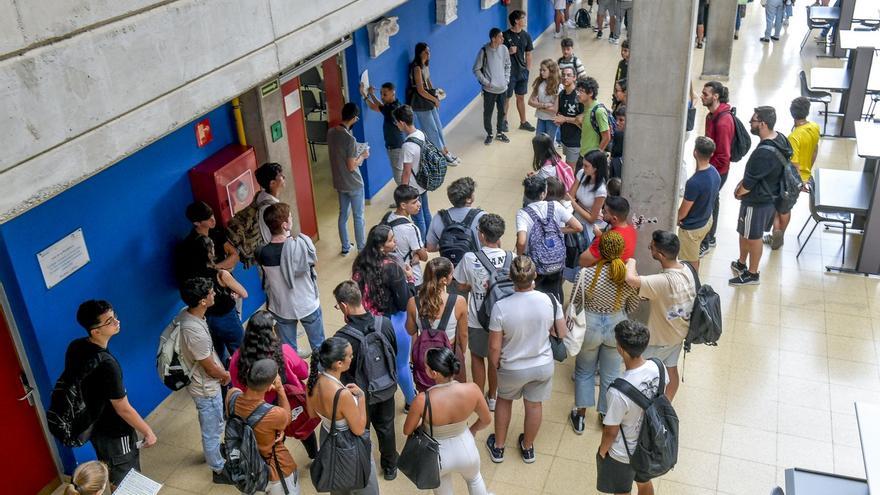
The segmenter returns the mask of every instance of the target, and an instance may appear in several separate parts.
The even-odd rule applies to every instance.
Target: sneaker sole
[[[536,459],[534,456],[530,458],[526,458],[525,455],[525,449],[523,448],[521,442],[518,446],[520,451],[522,461],[527,464],[529,464],[534,463]]]
[[[733,283],[729,282],[729,285],[734,286],[756,285],[760,285],[760,280],[752,280],[752,281]]]
[[[504,461],[504,457],[498,458],[495,457],[493,452],[491,448],[489,447],[488,443],[484,443],[485,446],[489,454],[490,460],[494,463],[501,463]]]
[[[584,431],[583,429],[579,431],[578,430],[575,425],[571,420],[571,418],[569,418],[570,420],[569,422],[575,434],[580,435],[582,435]]]

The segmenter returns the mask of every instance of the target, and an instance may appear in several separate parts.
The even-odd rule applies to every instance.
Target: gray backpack
[[[475,253],[477,258],[488,272],[489,276],[486,293],[477,313],[478,320],[483,329],[488,330],[491,317],[492,310],[497,302],[513,294],[515,290],[514,284],[509,277],[510,266],[512,261],[512,253],[506,252],[503,266],[498,270],[481,249]]]

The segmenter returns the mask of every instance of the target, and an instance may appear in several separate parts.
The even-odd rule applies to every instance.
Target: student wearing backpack
[[[416,189],[420,195],[421,209],[412,219],[420,231],[423,241],[426,239],[427,231],[430,225],[431,215],[429,208],[427,190],[419,184],[417,179],[421,165],[422,153],[426,137],[424,132],[415,128],[412,109],[407,105],[396,108],[393,113],[398,127],[406,136],[403,146],[403,155],[404,169],[401,183],[410,185]]]
[[[574,79],[584,78],[588,76],[586,70],[580,59],[574,55],[574,40],[571,38],[563,38],[560,44],[562,55],[557,61],[560,74],[567,68],[572,69]]]
[[[717,81],[709,81],[704,86],[700,97],[702,105],[708,109],[705,124],[705,135],[713,141],[716,147],[709,162],[718,172],[721,178],[719,190],[723,188],[728,176],[731,160],[731,146],[734,138],[735,126],[729,103],[729,89]],[[716,198],[712,212],[712,226],[701,244],[700,257],[704,256],[710,249],[715,247],[716,243],[715,234],[717,229],[720,204],[720,194]]]
[[[559,93],[557,114],[553,122],[560,126],[560,140],[563,146],[563,154],[567,164],[572,165],[576,163],[580,155],[580,145],[582,134],[581,126],[584,113],[584,105],[579,101],[575,85],[575,73],[572,67],[566,67],[560,69],[563,86]]]
[[[503,45],[504,37],[501,30],[493,27],[489,33],[489,42],[480,48],[476,57],[472,70],[482,89],[483,103],[483,122],[485,131],[487,135],[484,141],[485,146],[491,145],[493,139],[492,116],[493,111],[497,112],[496,125],[497,134],[494,134],[494,138],[501,142],[510,143],[509,139],[504,133],[504,125],[506,113],[507,87],[511,74],[511,61],[508,48]]]
[[[597,490],[603,493],[629,494],[635,480],[639,495],[654,494],[652,481],[637,474],[630,464],[630,454],[635,451],[643,423],[644,411],[623,392],[612,386],[607,391],[608,410],[603,420],[603,432],[597,455]],[[659,388],[662,372],[665,377],[665,371],[654,362],[642,357],[650,338],[648,328],[640,323],[629,320],[624,320],[615,326],[614,331],[618,351],[623,359],[625,370],[621,378],[629,383],[647,397],[655,397],[663,393]]]
[[[420,232],[411,219],[412,216],[419,215],[421,207],[420,195],[417,189],[407,184],[401,184],[394,191],[395,210],[387,213],[383,216],[381,223],[392,228],[396,246],[392,254],[398,263],[410,267],[411,273],[411,280],[414,286],[422,285],[422,271],[421,262],[427,261],[428,255]]]
[[[275,203],[267,208],[264,213],[264,219],[272,234],[270,242],[257,250],[256,257],[258,263],[263,269],[263,285],[267,298],[266,307],[274,315],[280,338],[294,349],[298,349],[297,336],[297,325],[302,324],[308,337],[309,346],[303,354],[307,355],[310,350],[320,345],[324,338],[324,327],[315,267],[317,260],[316,249],[310,238],[302,233],[292,237],[291,232],[293,224],[290,207],[285,203]]]
[[[637,289],[640,297],[651,301],[648,322],[651,332],[649,345],[643,354],[646,359],[654,357],[662,361],[668,372],[666,394],[669,400],[673,400],[679,385],[679,375],[677,366],[683,342],[688,333],[690,317],[696,296],[696,284],[691,269],[683,265],[678,259],[680,244],[678,237],[672,232],[656,230],[652,233],[652,241],[649,247],[652,258],[660,263],[661,269],[660,273],[640,277],[636,269],[636,258],[630,258],[627,263],[627,284]]]
[[[213,474],[213,482],[220,484],[232,484],[224,469],[225,461],[220,449],[221,437],[224,430],[224,408],[221,387],[230,383],[230,374],[223,367],[213,345],[205,313],[215,302],[215,293],[213,283],[208,278],[194,278],[186,281],[180,289],[181,298],[187,306],[177,317],[181,325],[180,336],[180,357],[192,372],[187,389],[195,404],[197,410],[205,460]]]
[[[743,179],[735,189],[735,197],[741,201],[737,230],[740,236],[739,247],[739,258],[730,264],[735,276],[729,280],[729,285],[760,285],[760,279],[758,270],[763,250],[763,233],[771,228],[776,211],[775,202],[780,193],[781,180],[792,154],[792,149],[785,135],[774,130],[776,119],[775,109],[770,106],[761,106],[754,109],[754,113],[750,121],[751,133],[760,137],[761,141],[750,157],[746,165]]]
[[[516,218],[517,235],[516,248],[519,255],[527,254],[534,260],[537,271],[536,290],[555,295],[558,300],[562,300],[562,270],[564,266],[566,250],[563,235],[582,232],[582,226],[574,216],[557,201],[546,201],[547,181],[540,176],[530,176],[523,181],[524,194],[527,205],[518,211]]]
[[[287,183],[281,165],[273,162],[268,162],[260,166],[254,174],[257,182],[261,188],[250,205],[235,214],[226,227],[226,236],[230,244],[234,246],[243,265],[248,268],[255,262],[254,253],[258,247],[268,242],[271,234],[263,221],[263,212],[268,205],[279,202],[278,197]]]
[[[578,101],[585,107],[581,128],[580,155],[582,156],[593,150],[599,150],[604,152],[611,141],[613,130],[608,110],[605,106],[597,101],[599,88],[597,81],[592,76],[576,81],[576,89]]]
[[[234,415],[245,420],[263,406],[262,416],[252,428],[257,447],[262,458],[268,466],[268,484],[262,492],[268,495],[298,495],[300,491],[296,462],[284,442],[284,430],[291,421],[291,408],[284,390],[284,385],[279,374],[284,372],[273,358],[263,358],[253,362],[244,374],[247,387],[243,390],[236,388],[229,389],[226,406],[230,416]],[[266,395],[273,391],[277,398],[277,403],[266,410],[264,404],[271,405],[265,399]]]
[[[275,331],[276,321],[270,312],[263,310],[256,312],[249,318],[246,333],[241,347],[233,354],[229,367],[232,387],[245,391],[249,388],[248,375],[257,362],[263,359],[274,360],[281,375],[283,384],[289,384],[301,391],[305,392],[305,382],[309,374],[309,365],[296,352],[294,348],[282,341]],[[313,434],[307,438],[303,439],[302,443],[309,457],[313,459],[318,451],[317,437]],[[280,398],[275,388],[268,388],[264,395],[265,402],[280,405]],[[298,411],[299,415],[305,411]]]
[[[462,177],[452,182],[447,188],[447,197],[453,208],[441,210],[432,218],[427,237],[426,248],[428,252],[439,252],[441,256],[448,258],[455,266],[462,260],[466,253],[476,251],[481,245],[477,225],[485,212],[472,206],[475,200],[475,191],[476,185],[473,179],[469,177]]]
[[[447,288],[453,278],[453,264],[447,259],[440,256],[429,261],[426,266],[424,282],[418,290],[417,297],[411,298],[408,304],[406,329],[413,338],[412,364],[414,379],[418,390],[422,392],[434,384],[425,369],[425,357],[419,349],[442,347],[455,350],[455,354],[463,357],[467,350],[468,333],[467,306],[467,298],[448,293]],[[466,381],[466,372],[459,376],[461,382]],[[441,331],[444,335],[436,336]]]
[[[364,248],[364,209],[365,201],[364,184],[359,167],[369,156],[369,148],[359,146],[351,130],[359,117],[359,107],[351,101],[343,105],[340,124],[327,132],[327,143],[333,186],[338,195],[339,211],[337,224],[339,237],[342,246],[341,255],[346,256],[353,246],[349,241],[347,223],[350,210],[354,216],[354,233],[358,251]]]
[[[513,260],[510,269],[510,278],[514,284],[516,292],[496,303],[491,314],[489,344],[490,362],[498,371],[498,400],[495,412],[494,433],[489,435],[486,444],[491,460],[496,463],[503,462],[507,431],[511,420],[512,402],[522,398],[524,406],[524,418],[523,433],[518,436],[517,446],[525,463],[533,463],[535,459],[534,443],[542,420],[542,403],[551,399],[552,381],[555,367],[549,341],[551,331],[561,339],[568,333],[561,305],[554,297],[534,290],[536,267],[529,257],[520,255]]]
[[[498,273],[506,265],[509,269],[509,264],[513,258],[513,254],[501,249],[501,239],[505,230],[505,222],[498,214],[488,213],[479,218],[479,238],[482,246],[479,251],[466,253],[463,259],[455,268],[453,275],[458,286],[457,292],[468,297],[468,344],[471,356],[471,375],[474,382],[482,391],[488,378],[487,402],[491,411],[495,411],[497,391],[497,369],[491,366],[487,367],[486,360],[489,356],[488,337],[488,329],[481,325],[478,314],[484,303],[487,291],[493,280],[489,266],[498,279],[508,279],[508,273]],[[490,315],[492,308],[487,308]]]
[[[554,141],[551,135],[544,133],[539,133],[532,139],[533,153],[532,171],[527,174],[530,176],[536,175],[545,179],[554,178],[560,180],[566,189],[572,185],[575,181],[574,174],[570,167],[562,158],[556,150]]]
[[[626,261],[634,256],[638,237],[637,231],[629,222],[630,206],[628,201],[620,196],[608,196],[603,207],[603,217],[610,226],[605,232],[617,232],[624,238],[624,248],[620,258]],[[581,254],[579,261],[581,267],[587,267],[595,265],[600,257],[599,245],[603,232],[594,224],[593,228],[594,238],[589,248]]]
[[[86,409],[95,421],[89,440],[92,444],[98,459],[106,464],[109,470],[109,480],[114,485],[118,485],[131,469],[141,470],[138,444],[138,433],[144,436],[143,447],[147,448],[154,445],[157,439],[152,429],[130,403],[123,381],[122,369],[108,347],[110,339],[121,331],[121,323],[110,303],[103,300],[88,300],[79,305],[76,315],[77,322],[85,329],[87,336],[73,341],[69,344],[65,356],[64,374],[82,375],[82,390]],[[81,368],[94,363],[98,365],[87,375]]]
[[[397,346],[396,332],[388,318],[371,314],[363,307],[361,293],[354,281],[343,281],[334,290],[334,299],[346,322],[346,326],[336,333],[330,346],[322,345],[321,349],[338,347],[338,341],[347,342],[352,355],[345,368],[338,370],[339,375],[334,377],[348,388],[355,384],[355,389],[367,391],[363,401],[366,405],[367,417],[375,432],[378,440],[384,479],[391,480],[396,479],[398,458],[394,425],[395,413],[394,396],[397,386],[394,362]],[[312,358],[312,375],[315,375],[315,362],[319,360],[327,371],[326,353],[322,352]],[[382,355],[379,369],[367,367],[368,353],[372,360]],[[370,391],[384,378],[385,383],[391,377],[391,387]],[[329,414],[329,408],[319,411],[325,419]],[[310,375],[309,382],[310,395],[313,387],[313,379]],[[386,376],[372,376],[382,374]]]

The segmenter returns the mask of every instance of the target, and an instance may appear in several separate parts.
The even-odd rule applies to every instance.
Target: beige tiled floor
[[[723,192],[718,247],[704,261],[701,274],[723,297],[726,331],[718,348],[700,347],[689,354],[683,368],[685,380],[674,403],[681,419],[681,449],[678,467],[656,483],[660,494],[763,494],[784,481],[783,469],[798,466],[857,476],[864,474],[852,401],[880,402],[880,301],[880,283],[877,279],[825,273],[823,265],[839,261],[840,233],[817,231],[798,260],[796,235],[807,216],[805,200],[797,206],[783,250],[764,254],[761,286],[735,289],[728,286],[730,260],[737,255],[735,224],[736,205],[729,185]],[[594,493],[595,475],[594,455],[600,439],[599,425],[591,412],[584,435],[576,436],[566,423],[566,415],[573,402],[572,363],[558,365],[551,402],[545,405],[544,422],[536,443],[537,463],[522,465],[513,450],[502,465],[491,464],[481,448],[483,475],[496,495]],[[780,44],[764,45],[757,41],[763,26],[763,12],[757,1],[750,4],[739,42],[735,42],[730,99],[745,110],[762,103],[777,105],[780,131],[791,126],[787,104],[798,93],[797,72],[816,63],[812,43],[799,55],[798,46],[804,33],[804,9],[800,5]],[[462,165],[450,171],[450,179],[470,174],[478,183],[477,205],[505,216],[510,231],[521,200],[520,180],[531,164],[530,134],[513,130],[511,144],[483,147],[479,106],[471,106],[446,132],[450,148],[462,157]],[[176,393],[148,417],[159,437],[159,445],[143,452],[144,473],[166,484],[162,494],[235,493],[228,487],[212,486],[201,453],[196,415],[188,396]],[[339,258],[333,195],[317,190],[320,221],[319,272],[327,334],[343,325],[331,299],[332,286],[349,275],[352,258]],[[590,73],[599,79],[601,98],[608,99],[619,48],[593,39],[590,30],[577,32],[578,52]],[[825,139],[821,145],[817,167],[861,168],[851,140]],[[367,208],[368,226],[377,222],[391,198],[388,187]],[[381,482],[383,493],[415,493],[413,486],[402,475],[394,482]],[[537,46],[535,60],[558,56],[556,41],[545,36]],[[298,442],[289,441],[303,476],[307,479],[307,457]],[[449,205],[442,190],[431,194],[432,211]],[[521,432],[522,411],[516,406],[510,434]],[[702,52],[694,52],[693,74],[700,73]],[[734,164],[730,182],[735,184],[744,165]],[[825,59],[821,65],[841,67],[841,62]],[[465,485],[458,479],[456,493],[466,493]],[[311,483],[305,479],[303,493],[312,493]],[[483,430],[476,440],[482,444],[489,432]],[[506,235],[505,247],[512,248],[512,235]],[[328,186],[318,178],[316,188]]]

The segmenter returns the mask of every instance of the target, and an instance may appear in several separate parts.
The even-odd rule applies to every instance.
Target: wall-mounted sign
[[[261,97],[265,97],[279,89],[279,83],[277,79],[271,82],[264,85],[260,87]]]
[[[49,290],[54,286],[85,265],[90,261],[88,250],[85,244],[82,229],[80,228],[38,253],[37,257],[46,286]]]
[[[280,121],[277,121],[270,126],[272,142],[275,142],[281,139],[283,134],[282,131],[282,126]]]
[[[300,90],[296,89],[284,97],[284,104],[287,117],[300,110],[301,106],[300,99]]]
[[[197,123],[195,128],[195,132],[197,141],[197,145],[199,148],[203,147],[212,141],[213,138],[210,121],[207,117]]]

